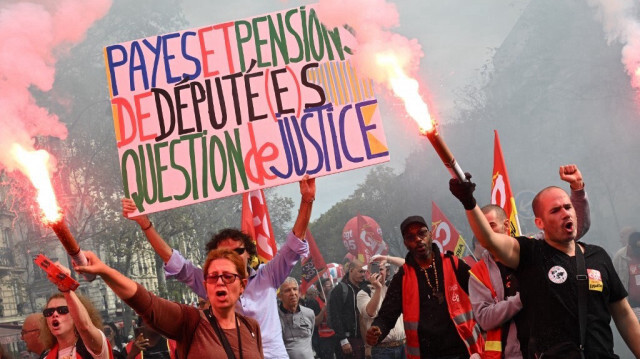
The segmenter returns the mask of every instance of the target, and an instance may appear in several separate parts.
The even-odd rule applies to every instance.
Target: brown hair
[[[214,249],[208,253],[207,257],[205,261],[203,268],[205,279],[208,273],[208,269],[210,265],[213,260],[221,259],[225,259],[231,261],[234,265],[238,274],[240,279],[242,280],[247,278],[247,273],[244,261],[237,253],[231,250],[227,249]]]
[[[80,294],[76,294],[76,295],[84,307],[87,311],[91,321],[93,325],[97,328],[101,330],[103,328],[103,324],[101,316],[98,311],[90,300],[85,296]],[[47,301],[47,305],[54,299],[59,298],[66,299],[63,293],[58,293],[51,295]],[[54,344],[56,341],[55,337],[50,333],[48,326],[46,326],[46,330],[52,337]]]
[[[38,339],[45,349],[50,349],[54,345],[55,339],[49,330],[47,325],[46,320],[42,314],[43,313],[34,313],[38,314],[37,319],[37,323],[39,331],[39,335]]]

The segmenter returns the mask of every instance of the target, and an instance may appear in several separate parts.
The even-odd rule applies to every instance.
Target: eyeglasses
[[[427,238],[431,237],[431,233],[428,229],[424,229],[419,231],[415,234],[408,234],[404,236],[404,240],[412,242],[416,240],[416,238],[424,239]]]
[[[207,275],[205,279],[205,281],[209,284],[216,284],[220,278],[221,278],[224,284],[230,284],[234,282],[235,282],[236,278],[240,278],[238,274],[230,273],[221,273],[223,274],[215,275]]]
[[[234,248],[233,251],[237,253],[239,255],[241,255],[245,253],[246,252],[246,248],[244,247],[237,247],[239,248]]]
[[[35,328],[37,329],[26,330],[22,330],[21,333],[21,337],[23,337],[27,334],[33,332],[39,331],[41,329]]]
[[[50,317],[57,311],[59,315],[64,315],[69,313],[69,309],[68,306],[58,306],[60,307],[48,308],[44,309],[42,313],[44,317]]]

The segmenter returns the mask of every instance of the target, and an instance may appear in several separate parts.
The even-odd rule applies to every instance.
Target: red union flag
[[[452,224],[435,203],[432,200],[432,230],[434,241],[438,246],[441,252],[450,251],[460,258],[464,255],[466,247],[464,239],[462,237]]]
[[[265,263],[271,260],[277,252],[277,248],[271,224],[265,196],[263,190],[257,190],[243,193],[242,218],[242,222],[241,227],[242,231],[251,236],[256,244],[257,248],[258,258],[261,263]]]
[[[516,236],[520,235],[520,228],[515,201],[511,189],[506,167],[503,156],[497,130],[494,130],[495,135],[494,144],[494,163],[492,175],[491,198],[491,203],[499,206],[504,209],[505,212],[510,221],[510,232],[511,236]]]
[[[343,243],[349,254],[354,258],[365,264],[367,264],[372,256],[378,254],[388,254],[388,248],[382,237],[382,230],[375,220],[370,217],[361,215],[358,213],[356,217],[351,218],[346,224],[343,230]]]
[[[319,274],[320,272],[324,271],[327,265],[322,255],[317,246],[314,238],[308,229],[305,236],[306,241],[308,242],[310,255],[302,261],[302,283],[300,287],[301,294],[305,294],[307,290],[312,284],[318,280]]]

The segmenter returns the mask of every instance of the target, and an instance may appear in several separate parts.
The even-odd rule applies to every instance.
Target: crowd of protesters
[[[346,265],[344,278],[321,278],[302,295],[298,280],[290,276],[293,267],[310,252],[305,237],[315,195],[315,180],[306,178],[300,182],[301,201],[297,218],[286,242],[271,261],[252,269],[250,265],[257,252],[254,241],[240,230],[226,229],[216,233],[206,246],[208,253],[201,269],[165,242],[146,215],[132,217],[163,261],[166,276],[183,282],[199,296],[198,306],[173,302],[157,296],[107,265],[93,252],[85,252],[89,264],[72,268],[79,273],[98,275],[139,317],[133,337],[126,344],[115,323],[104,323],[88,299],[63,286],[49,298],[43,312],[26,317],[21,334],[29,352],[40,358],[274,358],[314,359],[369,358],[377,359],[426,358],[614,358],[611,318],[634,356],[640,357],[640,232],[630,227],[621,232],[622,247],[612,260],[602,248],[579,240],[590,228],[590,210],[582,176],[576,165],[560,166],[560,179],[569,184],[571,196],[560,187],[550,186],[539,192],[532,204],[540,234],[512,237],[511,223],[503,209],[495,205],[478,206],[473,195],[475,186],[468,173],[465,180],[451,179],[450,191],[462,204],[474,234],[477,260],[469,264],[449,252],[443,252],[433,240],[432,230],[422,216],[410,215],[398,225],[407,251],[405,258],[376,254],[368,264],[353,259]],[[128,217],[136,208],[132,200],[123,199],[123,214]]]

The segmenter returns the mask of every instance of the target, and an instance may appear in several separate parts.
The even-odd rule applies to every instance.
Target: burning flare
[[[428,105],[424,102],[419,93],[419,85],[417,80],[408,76],[400,64],[400,61],[394,53],[376,53],[375,60],[378,68],[383,71],[389,87],[394,93],[398,97],[404,102],[405,109],[409,115],[418,124],[420,133],[428,138],[434,148],[453,178],[457,178],[462,181],[466,179],[463,171],[439,133],[429,112]]]
[[[62,213],[58,205],[53,189],[49,174],[49,164],[50,154],[44,150],[29,151],[18,144],[13,144],[11,148],[11,154],[19,165],[21,172],[28,176],[37,191],[37,201],[43,213],[43,220],[46,224],[58,222],[62,219]]]
[[[429,113],[428,105],[424,102],[419,93],[419,85],[417,80],[408,76],[400,64],[397,57],[393,54],[389,53],[378,53],[376,56],[376,63],[381,70],[386,72],[389,86],[397,97],[403,101],[407,112],[414,121],[418,124],[421,133],[425,133],[429,131],[433,128],[433,122]]]

